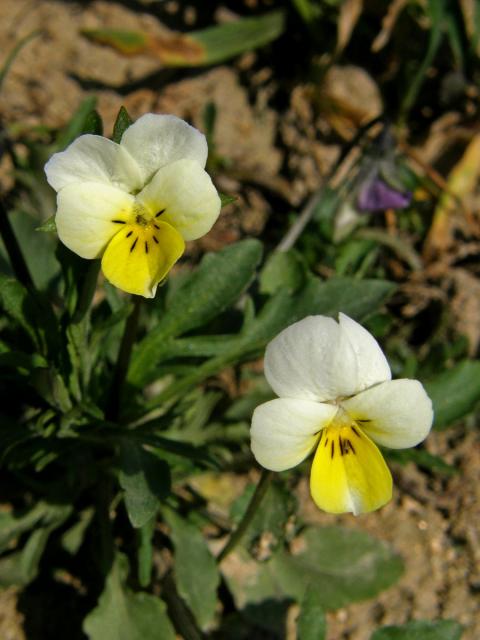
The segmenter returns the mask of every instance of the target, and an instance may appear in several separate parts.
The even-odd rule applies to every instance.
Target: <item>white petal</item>
[[[129,220],[134,202],[134,197],[115,187],[94,182],[85,182],[64,187],[57,196],[57,211],[55,220],[60,240],[70,249],[82,257],[89,259],[99,257],[110,239],[118,232],[122,225],[112,220]]]
[[[386,381],[391,380],[391,371],[387,360],[377,341],[365,328],[345,314],[339,313],[339,324],[342,331],[347,337],[355,353],[358,373],[358,378],[356,386],[356,391],[366,389],[375,384]]]
[[[407,448],[414,446],[425,439],[431,428],[433,420],[433,414],[432,403],[420,382],[416,380],[402,379],[382,383],[367,390],[341,403],[349,414],[373,440],[379,444],[395,449]]]
[[[137,196],[137,201],[154,215],[160,211],[158,219],[167,222],[177,230],[185,240],[194,240],[206,234],[211,228],[217,219],[220,212],[221,204],[218,194],[209,176],[195,160],[185,159],[167,165],[160,169],[145,188]]]
[[[165,165],[178,160],[188,158],[194,160],[204,169],[208,153],[207,143],[204,135],[183,120],[173,115],[145,114],[126,130],[120,143],[136,160],[141,168],[145,184],[157,170]]]
[[[337,412],[337,406],[318,403],[306,400],[290,399],[275,399],[259,406],[255,409],[252,420],[251,435],[251,447],[254,455],[259,464],[270,470],[280,471],[293,467],[306,458],[313,449],[318,440],[321,429],[328,425]]]
[[[76,139],[65,151],[54,154],[45,166],[45,170],[48,182],[57,192],[68,185],[84,182],[97,182],[117,187],[128,192],[137,190],[143,186],[140,170],[136,162],[123,147],[101,136],[86,134]]]
[[[293,397],[324,401],[352,395],[376,383],[390,378],[390,368],[378,344],[372,336],[356,322],[341,313],[339,323],[325,316],[310,316],[292,325],[279,334],[267,347],[265,358],[265,376],[273,389],[280,397]]]

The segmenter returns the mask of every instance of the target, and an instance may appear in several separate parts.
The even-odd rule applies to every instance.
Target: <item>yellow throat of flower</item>
[[[163,208],[153,214],[140,204],[136,203],[130,212],[121,214],[112,219],[112,223],[120,228],[107,246],[102,261],[102,270],[109,281],[116,286],[128,292],[151,297],[155,294],[156,286],[165,276],[184,251],[185,245],[183,238],[170,224],[161,220],[161,216],[167,211]]]
[[[313,499],[320,508],[331,513],[352,512],[356,514],[375,510],[390,500],[392,493],[392,480],[391,475],[378,448],[366,434],[361,424],[367,429],[368,420],[353,420],[343,408],[339,407],[337,413],[328,426],[322,429],[312,465],[310,486]]]

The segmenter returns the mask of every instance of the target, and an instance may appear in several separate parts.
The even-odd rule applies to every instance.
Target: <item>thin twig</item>
[[[217,562],[221,563],[225,558],[236,546],[238,544],[248,528],[270,485],[274,472],[263,469],[261,477],[244,515],[238,526],[232,534],[217,558]]]

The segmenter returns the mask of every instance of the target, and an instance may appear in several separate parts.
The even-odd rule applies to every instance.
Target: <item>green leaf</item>
[[[265,14],[261,16],[242,18],[200,31],[188,34],[191,39],[204,50],[204,64],[211,64],[218,63],[247,51],[251,51],[276,39],[285,31],[285,16],[283,12],[277,10]]]
[[[297,503],[291,493],[281,483],[275,483],[270,486],[267,493],[263,499],[261,508],[254,515],[242,540],[242,544],[249,549],[263,538],[271,552],[275,549],[284,541],[288,521]],[[231,505],[231,518],[235,523],[239,523],[246,510],[254,492],[256,485],[249,484],[243,494]]]
[[[221,193],[219,193],[220,198],[221,202],[221,206],[223,209],[223,207],[236,201],[237,200],[237,196],[233,196]]]
[[[52,338],[52,334],[55,330],[57,321],[51,309],[45,304],[41,298],[35,297],[31,294],[16,280],[0,273],[0,308],[18,325],[23,329],[42,353],[46,351],[47,337]]]
[[[30,41],[37,37],[41,35],[42,32],[39,30],[35,30],[22,38],[18,41],[11,51],[7,56],[0,70],[0,91],[4,81],[8,73],[10,68],[20,52]]]
[[[300,613],[297,622],[297,636],[298,640],[325,640],[327,631],[326,619],[323,607],[319,600],[319,592],[323,587],[320,585],[314,585],[310,584],[301,603]]]
[[[125,492],[125,503],[129,519],[133,527],[138,528],[144,526],[155,514],[161,501],[170,493],[170,473],[167,463],[137,444],[124,440],[121,445],[120,452],[120,464],[119,481],[120,485]]]
[[[123,135],[126,130],[133,122],[125,107],[121,106],[116,118],[114,125],[113,132],[112,140],[119,144]]]
[[[183,598],[195,616],[201,628],[207,627],[214,618],[217,600],[217,590],[220,578],[216,563],[208,548],[201,531],[195,526],[170,509],[163,509],[162,513],[171,530],[171,536],[175,549],[175,562],[174,569],[175,579],[179,595]]]
[[[117,554],[106,582],[105,588],[99,599],[97,607],[88,614],[83,623],[83,630],[90,640],[160,640],[175,640],[175,633],[166,612],[166,606],[160,598],[143,592],[135,593],[128,589],[125,584],[128,572],[128,559],[122,554]]]
[[[40,527],[56,521],[63,512],[63,508],[41,501],[36,504],[33,508],[25,512],[20,513],[16,512],[4,512],[0,513],[0,553],[9,548],[11,542],[23,533],[35,527]]]
[[[18,351],[10,351],[6,352],[0,353],[0,367],[6,367],[14,369],[22,375],[31,375],[34,369],[41,368],[48,368],[48,363],[43,357],[36,353],[29,354]]]
[[[421,467],[429,469],[433,471],[437,471],[448,476],[454,475],[459,472],[455,467],[447,463],[441,458],[438,456],[431,454],[424,449],[414,449],[398,450],[384,450],[385,457],[389,460],[397,462],[401,464],[406,464],[411,461]]]
[[[403,95],[400,107],[400,115],[402,124],[405,122],[410,111],[414,105],[421,88],[425,80],[428,76],[427,71],[431,67],[444,36],[443,24],[446,13],[445,9],[446,5],[445,0],[428,0],[426,12],[430,20],[431,25],[428,34],[428,43],[426,48],[424,57],[418,69],[414,75],[408,77],[408,85]]]
[[[138,580],[141,587],[148,587],[151,581],[151,576],[153,557],[153,537],[155,529],[156,519],[152,518],[137,531],[138,549],[137,553],[138,559]]]
[[[193,372],[174,382],[158,395],[146,404],[147,409],[153,409],[180,393],[184,392],[192,386],[213,375],[227,366],[248,357],[252,358],[259,354],[268,342],[287,326],[311,314],[320,314],[336,316],[340,310],[360,321],[377,310],[380,305],[395,289],[395,284],[381,280],[357,280],[353,278],[337,278],[324,282],[312,277],[299,292],[293,295],[282,289],[278,290],[264,305],[258,315],[245,326],[240,333],[222,353],[199,366]],[[154,373],[155,350],[151,349],[150,364],[145,357],[145,365]],[[163,344],[160,340],[157,345],[157,356]],[[149,380],[147,375],[140,380]]]
[[[55,220],[55,215],[52,215],[43,223],[38,227],[34,230],[47,233],[57,233],[57,230]]]
[[[24,547],[21,551],[11,553],[0,559],[0,587],[7,587],[12,585],[19,586],[25,586],[35,579],[38,573],[39,564],[49,537],[51,531],[46,528],[41,528],[31,533]]]
[[[324,282],[316,279],[311,279],[304,289],[300,291],[295,301],[296,307],[296,317],[300,319],[310,314],[321,314],[336,317],[340,311],[346,314],[360,322],[373,313],[384,303],[396,289],[396,285],[390,281],[369,279],[360,280],[355,278],[341,277],[336,277]]]
[[[221,62],[246,51],[251,51],[276,39],[282,34],[285,28],[285,17],[283,11],[273,11],[261,16],[242,18],[206,29],[185,34],[179,33],[155,37],[143,32],[114,29],[83,30],[82,34],[92,41],[110,46],[127,55],[148,54],[157,59],[164,66],[179,67],[177,66],[192,67],[209,65]]]
[[[293,250],[286,252],[275,252],[271,254],[262,270],[260,277],[260,292],[266,294],[272,294],[281,289],[285,289],[290,292],[295,292],[305,282],[305,271],[297,255]]]
[[[142,32],[117,29],[107,29],[83,29],[80,33],[90,40],[97,43],[108,45],[127,55],[130,55],[144,51],[148,45],[150,40],[148,36]]]
[[[335,526],[321,528],[313,527],[306,528],[303,538],[304,550],[293,556],[281,548],[268,562],[259,564],[245,559],[242,572],[225,573],[225,577],[238,608],[242,608],[247,604],[260,602],[268,598],[280,599],[291,598],[300,603],[304,597],[308,586],[319,587],[317,594],[317,604],[326,609],[335,609],[346,605],[351,602],[371,597],[393,584],[400,576],[403,570],[401,560],[388,546],[365,533]]]
[[[86,134],[103,135],[103,123],[102,119],[100,115],[96,110],[92,110],[85,119],[83,126],[82,134]]]
[[[424,382],[425,389],[432,400],[434,409],[434,426],[438,428],[446,428],[472,411],[480,400],[480,361],[463,360],[451,369],[443,372],[431,379]]]
[[[21,210],[15,210],[10,213],[10,220],[16,237],[20,245],[21,249],[35,285],[37,289],[44,290],[54,281],[60,276],[60,268],[55,256],[55,251],[57,244],[57,237],[48,233],[38,234],[38,226],[39,218],[29,214]]]
[[[12,585],[23,586],[27,585],[37,577],[40,561],[51,533],[65,522],[73,508],[69,506],[48,505],[41,502],[37,510],[33,508],[36,513],[42,512],[41,519],[37,522],[36,527],[21,550],[10,553],[0,559],[0,586],[8,586]],[[32,522],[31,513],[29,525]]]
[[[79,107],[67,125],[59,134],[56,140],[53,151],[60,151],[64,149],[84,131],[85,124],[91,112],[95,110],[97,99],[93,96],[89,96],[83,100]]]
[[[463,630],[462,626],[457,622],[453,620],[425,621],[420,620],[410,622],[400,626],[388,626],[377,630],[371,635],[371,640],[460,640]]]
[[[128,378],[131,383],[137,386],[143,386],[157,366],[158,360],[158,351],[163,347],[166,340],[203,325],[230,306],[236,300],[252,279],[262,255],[262,245],[258,240],[249,239],[227,247],[215,254],[206,254],[199,267],[173,294],[169,301],[168,308],[161,316],[158,323],[139,344],[133,355]]]
[[[85,534],[93,519],[95,512],[93,507],[88,507],[79,513],[79,520],[62,535],[61,542],[62,546],[69,554],[74,555],[78,552],[84,540]]]

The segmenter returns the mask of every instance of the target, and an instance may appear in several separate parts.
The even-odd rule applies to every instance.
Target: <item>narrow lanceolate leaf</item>
[[[64,505],[60,506],[41,503],[33,509],[25,519],[19,518],[16,523],[10,523],[10,535],[15,528],[17,533],[27,529],[25,525],[35,525],[22,549],[3,556],[0,560],[0,587],[14,585],[23,586],[34,580],[38,573],[40,561],[51,533],[63,524],[72,512],[72,507]],[[36,516],[40,516],[38,520],[34,523]]]
[[[273,11],[262,16],[243,18],[199,31],[191,32],[187,34],[173,33],[167,35],[155,36],[141,32],[112,29],[84,30],[83,34],[92,41],[110,46],[126,55],[147,54],[158,60],[162,66],[184,66],[191,67],[215,64],[224,61],[242,53],[265,45],[279,37],[285,29],[285,19],[282,11]]]
[[[138,572],[137,570],[139,584],[145,588],[150,584],[151,578],[153,559],[153,537],[155,529],[155,518],[152,518],[138,530],[137,535],[138,547],[137,545]]]
[[[142,592],[135,593],[128,589],[125,584],[128,572],[128,559],[122,554],[117,554],[106,582],[104,590],[100,597],[96,608],[89,613],[83,622],[83,630],[90,640],[159,640],[175,640],[175,633],[168,617],[165,604],[159,597]]]
[[[50,217],[43,223],[38,227],[37,226],[35,230],[47,233],[55,233],[57,232],[55,220],[55,216],[53,215]]]
[[[223,207],[236,201],[238,197],[222,193],[219,193],[220,198],[221,202],[221,206]]]
[[[433,403],[434,413],[434,426],[438,428],[445,428],[470,413],[480,401],[480,362],[466,360],[459,363],[451,369],[441,373],[423,384]]]
[[[322,586],[310,585],[307,590],[301,604],[300,614],[297,620],[297,636],[298,640],[325,640],[327,630],[325,613],[322,605],[319,601],[319,591]]]
[[[95,108],[97,100],[94,96],[89,96],[83,100],[79,107],[69,122],[59,134],[56,140],[52,151],[60,151],[64,149],[76,138],[83,133],[87,121],[91,113]]]
[[[43,354],[47,350],[47,346],[54,350],[58,339],[55,329],[57,322],[56,318],[51,308],[41,297],[35,297],[15,279],[0,274],[0,309],[16,324],[21,327]]]
[[[103,123],[102,119],[100,115],[96,110],[92,110],[85,119],[83,127],[82,134],[86,134],[103,135]]]
[[[216,563],[208,548],[201,532],[197,527],[181,517],[171,509],[163,509],[162,513],[171,530],[171,535],[175,549],[175,563],[174,567],[175,579],[178,591],[189,607],[197,620],[200,627],[205,628],[213,619],[215,612],[217,600],[217,590],[220,580]]]
[[[133,122],[125,107],[121,106],[117,115],[116,120],[114,124],[112,140],[117,143],[120,143],[122,136],[125,131]]]
[[[58,521],[63,521],[65,513],[64,508],[41,501],[39,502],[27,512],[19,514],[15,512],[4,512],[0,513],[0,552],[2,552],[11,546],[12,542],[28,530],[35,528],[40,528],[43,526],[47,526]],[[68,515],[69,510],[65,511]]]
[[[19,54],[24,47],[32,40],[37,37],[41,35],[41,31],[35,30],[25,36],[19,40],[12,50],[7,56],[5,61],[0,69],[0,91],[4,81],[12,65]]]
[[[252,279],[262,256],[262,246],[260,242],[252,239],[243,241],[230,246],[214,254],[206,255],[197,270],[175,292],[169,300],[167,309],[159,319],[158,323],[139,344],[133,355],[128,377],[130,382],[139,386],[145,383],[157,366],[159,350],[164,346],[166,340],[203,325],[230,306],[236,300]]]
[[[463,629],[459,623],[453,620],[426,621],[420,620],[411,622],[398,626],[389,626],[376,630],[372,635],[370,640],[460,640]]]
[[[121,445],[119,482],[125,493],[125,504],[130,521],[134,528],[143,527],[155,514],[161,501],[168,495],[170,488],[170,474],[168,464],[137,444],[125,440]]]
[[[309,315],[318,314],[328,315],[336,317],[340,311],[357,320],[361,321],[376,311],[395,289],[395,285],[389,282],[380,280],[359,280],[351,278],[337,278],[324,282],[316,278],[312,278],[296,294],[290,294],[285,290],[281,289],[268,299],[256,317],[249,322],[236,337],[232,338],[219,355],[203,363],[193,372],[173,383],[147,404],[148,409],[152,409],[205,379],[217,373],[225,367],[244,358],[256,357],[270,340],[287,326]],[[144,370],[155,374],[155,354],[161,349],[163,341],[159,340],[151,354],[143,360]],[[142,379],[142,369],[138,369],[139,380],[148,381],[148,376]],[[150,335],[143,342],[148,342]]]

